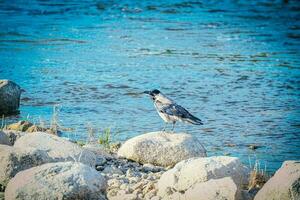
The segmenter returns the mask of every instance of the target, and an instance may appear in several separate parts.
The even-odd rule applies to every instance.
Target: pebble
[[[160,200],[160,197],[159,196],[155,196],[150,199],[152,200]]]
[[[128,200],[144,199],[153,200],[160,200],[160,197],[156,196],[157,190],[155,186],[158,180],[164,172],[165,170],[164,168],[153,166],[155,165],[147,164],[141,165],[138,163],[118,158],[112,155],[110,158],[106,159],[106,162],[102,165],[96,166],[96,169],[103,175],[107,178],[107,184],[108,186],[106,190],[107,198],[113,200],[121,199]]]

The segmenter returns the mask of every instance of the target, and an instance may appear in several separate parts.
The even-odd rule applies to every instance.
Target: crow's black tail
[[[187,117],[187,122],[195,125],[203,125],[202,121],[200,121],[202,120],[192,115],[188,118]]]

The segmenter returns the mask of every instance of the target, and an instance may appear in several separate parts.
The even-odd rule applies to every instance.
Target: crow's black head
[[[159,90],[155,89],[151,91],[144,91],[143,93],[153,96],[155,96],[159,94],[161,92]]]

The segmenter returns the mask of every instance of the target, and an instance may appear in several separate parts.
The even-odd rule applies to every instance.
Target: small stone
[[[142,192],[140,188],[139,188],[135,190],[134,189],[133,194],[135,194],[137,196]]]
[[[156,191],[155,190],[151,190],[151,191],[145,194],[145,199],[150,199],[156,195]]]
[[[154,189],[154,184],[151,182],[150,182],[144,187],[143,192],[143,194],[145,194]]]
[[[126,184],[122,184],[120,187],[121,190],[124,190],[128,187],[127,186]]]
[[[121,191],[120,189],[117,193],[118,196],[122,196],[126,194],[126,192],[125,191],[121,189]]]
[[[117,195],[118,190],[114,189],[113,189],[109,191],[108,190],[107,196],[109,197],[113,197]]]
[[[96,165],[96,170],[99,171],[103,171],[104,170],[104,166],[99,165],[101,166],[97,165]]]
[[[159,196],[155,196],[150,199],[152,200],[160,200],[160,197]]]
[[[147,180],[152,181],[156,180],[156,179],[155,175],[150,175],[152,176],[148,176],[147,179]]]
[[[114,178],[117,178],[121,175],[117,174],[112,174],[113,179]]]
[[[132,177],[133,175],[133,170],[129,168],[126,172],[126,176],[128,177]]]
[[[115,174],[120,175],[124,174],[123,173],[122,171],[113,165],[111,166],[104,167],[106,168],[103,170],[103,173],[109,173],[115,175]]]
[[[142,193],[141,193],[139,194],[138,195],[139,200],[140,199],[144,199],[144,197]]]
[[[143,185],[143,184],[144,183],[140,182],[136,184],[132,187],[133,189],[134,190],[141,189]]]
[[[107,182],[108,186],[113,187],[119,188],[121,184],[117,179],[109,179]]]
[[[129,183],[134,184],[132,183],[136,183],[140,181],[140,178],[136,177],[130,177],[129,179]]]
[[[143,174],[141,178],[143,179],[147,179],[148,178],[148,174]]]

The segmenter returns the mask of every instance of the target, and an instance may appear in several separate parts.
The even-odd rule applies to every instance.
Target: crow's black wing
[[[184,121],[194,124],[198,125],[202,125],[202,121],[198,118],[189,113],[186,109],[179,105],[175,104],[170,104],[166,106],[165,106],[160,110],[168,115],[175,116],[182,119]]]

